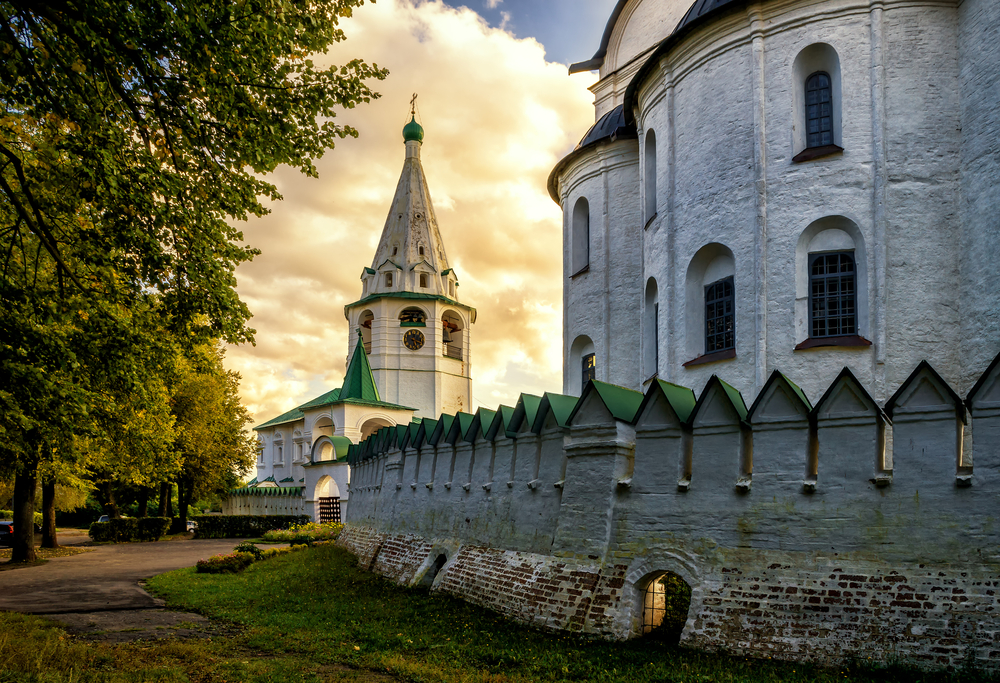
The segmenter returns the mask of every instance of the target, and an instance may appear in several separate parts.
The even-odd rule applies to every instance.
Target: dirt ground
[[[175,637],[186,638],[211,637],[230,634],[226,627],[211,623],[201,615],[165,610],[162,601],[154,598],[143,589],[142,580],[174,569],[193,566],[201,559],[231,551],[241,539],[178,539],[153,543],[113,544],[94,546],[93,551],[78,555],[52,558],[45,564],[0,573],[0,610],[43,615],[62,624],[70,634],[92,640],[119,642]],[[60,545],[79,545],[89,541],[85,532],[66,531],[59,534]]]

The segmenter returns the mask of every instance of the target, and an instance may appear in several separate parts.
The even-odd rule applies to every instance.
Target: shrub
[[[264,558],[264,552],[251,542],[242,542],[234,548],[234,552],[239,553],[244,553],[252,555],[256,561]]]
[[[293,525],[286,529],[269,531],[264,534],[264,541],[285,542],[292,544],[303,544],[310,545],[315,542],[335,540],[344,526],[339,523],[332,523],[320,524],[312,522],[301,524]]]
[[[228,555],[217,555],[207,559],[199,560],[196,565],[196,572],[216,574],[225,573],[238,573],[253,563],[255,559],[251,553],[234,552]]]
[[[109,542],[122,543],[140,541],[155,541],[162,537],[169,527],[171,522],[170,518],[149,517],[137,519],[133,518],[115,519],[105,522],[95,522],[90,526],[89,537],[96,542]]]
[[[304,524],[309,521],[309,517],[304,515],[205,515],[190,518],[198,524],[195,534],[197,538],[235,538],[258,537],[273,529],[284,529],[297,524]]]

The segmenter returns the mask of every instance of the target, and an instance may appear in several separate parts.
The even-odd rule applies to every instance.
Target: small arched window
[[[418,251],[418,252],[420,256],[424,256],[425,255],[425,251],[423,246],[419,246]]]
[[[655,278],[650,277],[647,282],[645,298],[643,339],[643,358],[644,364],[643,373],[646,378],[651,378],[657,374],[659,364],[658,345],[658,287]]]
[[[809,254],[810,272],[809,284],[810,290],[810,336],[814,338],[853,335],[857,334],[856,311],[856,271],[853,251],[843,252]]]
[[[571,273],[577,274],[589,266],[590,232],[590,216],[589,203],[586,198],[580,197],[574,206],[572,218],[572,236]]]
[[[393,287],[393,277],[392,273],[385,273],[384,277],[385,287],[389,288]]]
[[[427,274],[419,274],[419,285],[422,289],[428,287],[428,278]]]
[[[644,172],[645,218],[647,225],[657,213],[657,176],[656,153],[656,138],[654,130],[648,129],[645,135]]]
[[[834,144],[833,125],[833,107],[832,82],[829,74],[825,72],[817,72],[812,74],[807,78],[805,86],[807,147],[812,148]]]

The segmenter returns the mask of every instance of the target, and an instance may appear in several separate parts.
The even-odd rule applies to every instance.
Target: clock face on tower
[[[424,334],[420,331],[415,329],[411,329],[404,334],[403,339],[403,344],[409,349],[413,351],[419,350],[424,345],[425,341]]]

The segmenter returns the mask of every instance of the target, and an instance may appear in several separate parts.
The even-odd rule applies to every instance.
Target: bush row
[[[135,518],[113,519],[108,522],[95,522],[90,525],[89,537],[96,542],[114,542],[119,543],[139,541],[156,541],[166,533],[171,524],[171,518],[151,517]]]
[[[13,520],[13,516],[14,514],[12,510],[0,510],[0,520]],[[37,525],[41,525],[43,522],[43,513],[35,511],[33,515],[34,517],[34,523]]]
[[[227,555],[218,555],[198,561],[196,565],[196,573],[208,573],[212,574],[231,573],[238,573],[256,561],[267,559],[275,556],[292,552],[305,546],[271,549],[263,551],[248,543],[244,543],[236,547],[233,552]]]
[[[234,538],[259,537],[268,531],[279,529],[286,529],[293,525],[304,524],[311,520],[308,515],[203,515],[190,518],[197,523],[196,538]]]
[[[275,542],[286,542],[290,544],[303,544],[310,545],[316,542],[336,540],[343,527],[342,523],[329,523],[321,524],[313,522],[299,525],[293,525],[287,529],[267,531],[263,536],[263,540]]]

